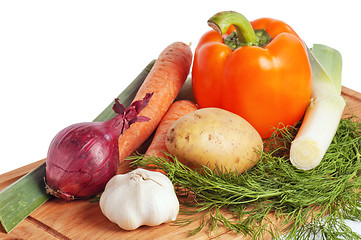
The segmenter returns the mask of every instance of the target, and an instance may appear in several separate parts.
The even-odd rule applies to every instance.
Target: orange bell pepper
[[[263,18],[250,22],[242,15],[232,11],[217,13],[207,23],[214,28],[202,36],[195,51],[192,73],[192,84],[195,98],[200,108],[211,107],[218,107],[236,113],[252,124],[263,138],[269,137],[276,127],[293,125],[302,118],[306,108],[310,101],[312,86],[311,68],[305,46],[300,38],[289,25],[281,21],[268,18]]]

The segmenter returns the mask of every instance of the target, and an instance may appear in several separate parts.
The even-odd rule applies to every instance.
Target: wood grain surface
[[[88,200],[79,200],[67,203],[55,198],[52,198],[36,210],[13,230],[8,235],[0,225],[0,239],[24,239],[29,240],[50,239],[85,239],[90,240],[95,239],[99,240],[104,239],[189,239],[249,239],[220,229],[218,237],[212,236],[205,230],[192,237],[187,236],[188,231],[196,227],[198,223],[194,223],[186,227],[178,227],[168,223],[153,227],[144,226],[132,231],[127,231],[120,229],[117,225],[110,222],[101,212],[98,203],[93,203]],[[361,94],[351,89],[343,87],[341,92],[347,103],[344,114],[344,116],[351,114],[361,117]],[[0,175],[0,190],[4,188],[38,166],[46,160],[44,159],[7,173]],[[120,172],[124,172],[128,170],[126,162],[122,167]]]

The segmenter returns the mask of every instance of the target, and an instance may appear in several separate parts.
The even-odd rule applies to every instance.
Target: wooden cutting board
[[[212,236],[205,230],[194,236],[188,237],[188,231],[198,226],[196,222],[186,227],[178,227],[168,223],[153,227],[144,226],[132,231],[126,231],[121,229],[115,224],[110,222],[101,212],[98,203],[92,203],[87,200],[80,200],[67,203],[55,198],[52,198],[36,210],[14,229],[8,235],[0,225],[0,239],[24,239],[29,240],[50,239],[85,239],[90,240],[95,239],[99,240],[104,239],[190,239],[249,239],[220,229],[218,237]],[[46,160],[44,159],[4,174],[0,175],[0,190],[4,188],[38,166]],[[347,103],[344,114],[348,114],[351,112],[357,116],[361,117],[361,94],[343,86],[342,93]]]

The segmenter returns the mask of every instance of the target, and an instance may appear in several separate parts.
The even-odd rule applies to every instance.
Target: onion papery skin
[[[66,201],[81,198],[87,198],[96,195],[102,191],[109,180],[117,173],[119,162],[119,156],[118,139],[121,134],[128,129],[130,125],[136,122],[143,122],[151,120],[147,117],[138,115],[148,104],[153,93],[147,93],[143,99],[135,101],[126,109],[116,98],[113,107],[114,112],[118,114],[111,119],[103,122],[87,122],[70,125],[59,132],[50,143],[46,161],[46,189],[48,193]]]
[[[117,134],[112,134],[114,131],[109,121],[104,122],[100,122],[80,123],[72,125],[64,129],[57,134],[52,141],[49,147],[46,163],[46,179],[47,189],[49,193],[66,201],[68,201],[79,198],[86,198],[95,195],[103,190],[107,182],[116,174],[119,162]]]

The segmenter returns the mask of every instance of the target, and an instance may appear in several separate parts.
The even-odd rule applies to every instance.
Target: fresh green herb
[[[345,223],[346,219],[361,221],[361,195],[359,191],[361,187],[361,120],[354,116],[341,120],[335,136],[321,163],[314,169],[307,171],[298,169],[289,162],[289,148],[298,130],[298,126],[276,131],[269,141],[265,142],[265,150],[261,154],[261,159],[256,166],[240,175],[234,172],[228,172],[220,167],[215,172],[203,165],[198,170],[193,170],[182,164],[174,156],[168,155],[173,161],[162,158],[139,155],[129,157],[133,166],[145,167],[151,164],[158,168],[163,169],[176,187],[179,197],[185,194],[191,197],[184,198],[184,218],[178,219],[176,223],[180,225],[186,225],[200,218],[200,226],[189,233],[194,235],[206,227],[212,232],[217,231],[217,227],[221,225],[239,234],[249,235],[254,239],[261,239],[266,233],[275,238],[286,233],[285,239],[308,239],[315,233],[321,234],[324,239],[361,239],[357,234],[353,232]],[[274,224],[274,217],[282,222],[281,226]]]

